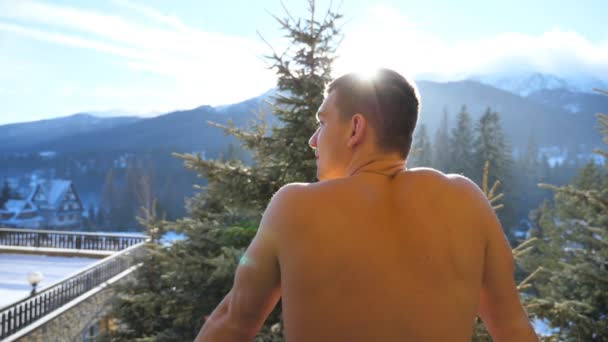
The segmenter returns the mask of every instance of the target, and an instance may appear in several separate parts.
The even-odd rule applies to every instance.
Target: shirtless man
[[[381,69],[369,80],[350,73],[333,81],[318,112],[319,127],[309,141],[317,158],[317,183],[295,183],[284,186],[274,195],[264,214],[257,233],[237,268],[233,288],[206,321],[195,341],[251,341],[281,296],[287,342],[422,341],[470,341],[475,317],[481,317],[495,341],[538,341],[521,305],[514,281],[514,263],[511,250],[493,210],[480,189],[467,178],[426,168],[406,169],[406,162],[419,112],[419,99],[414,86],[394,71]]]

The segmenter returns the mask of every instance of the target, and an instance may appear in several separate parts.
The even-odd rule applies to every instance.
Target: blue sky
[[[147,115],[206,104],[217,105],[237,102],[261,94],[275,85],[275,75],[266,68],[262,56],[270,50],[257,36],[258,30],[280,51],[286,44],[276,23],[269,13],[282,14],[281,2],[277,0],[249,1],[142,1],[129,0],[87,1],[0,0],[0,124],[29,121],[61,116],[84,111],[122,110]],[[605,24],[608,1],[476,1],[379,1],[343,0],[341,10],[344,14],[344,37],[334,69],[336,74],[369,67],[389,66],[411,76],[431,75],[440,80],[461,79],[469,75],[509,70],[538,71],[564,76],[587,75],[608,79],[608,28]],[[306,1],[283,0],[294,16],[307,16]],[[318,1],[317,6],[320,12],[327,8],[329,1]]]

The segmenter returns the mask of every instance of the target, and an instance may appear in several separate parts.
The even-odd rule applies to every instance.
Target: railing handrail
[[[114,233],[92,232],[76,232],[72,231],[50,230],[22,229],[16,228],[0,228],[0,232],[4,231],[8,232],[29,233],[57,234],[70,235],[82,235],[100,237],[112,237],[135,238],[148,238],[148,236],[143,234],[134,234]]]
[[[85,268],[67,276],[63,278],[59,281],[41,290],[36,292],[35,296],[29,296],[18,301],[12,303],[0,308],[0,314],[8,310],[12,307],[18,306],[20,304],[33,299],[41,296],[48,292],[49,292],[67,282],[97,267],[102,264],[107,263],[115,259],[136,249],[144,246],[149,240],[149,238],[144,241],[131,246],[121,251],[97,261]]]

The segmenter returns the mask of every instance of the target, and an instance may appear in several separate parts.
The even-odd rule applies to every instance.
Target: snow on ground
[[[537,319],[533,319],[532,324],[536,333],[541,336],[549,336],[554,333],[559,332],[559,328],[551,328],[546,320]]]
[[[73,257],[64,257],[40,255],[16,254],[4,254],[0,253],[0,308],[12,303],[20,300],[28,296],[31,290],[31,286],[27,281],[27,276],[29,272],[38,271],[42,273],[44,278],[38,286],[39,291],[54,284],[65,277],[78,272],[88,266],[99,260],[95,258]]]

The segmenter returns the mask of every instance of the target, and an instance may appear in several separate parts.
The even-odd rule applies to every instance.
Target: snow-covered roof
[[[46,192],[49,194],[49,203],[53,204],[57,204],[58,201],[62,198],[65,193],[70,187],[72,181],[62,180],[53,180],[46,184],[50,187],[50,191]]]
[[[20,211],[24,208],[27,201],[23,200],[10,199],[5,203],[4,207],[6,211],[11,212],[15,212]]]
[[[34,191],[30,194],[29,199],[31,200],[36,192],[39,187],[43,191],[47,198],[47,203],[52,206],[57,206],[63,197],[70,187],[72,182],[68,180],[56,179],[46,181],[38,185]]]
[[[16,217],[19,215],[15,215],[9,219],[2,221],[6,224],[23,224],[40,222],[44,220],[44,218],[40,216],[36,216],[29,218],[20,218]]]
[[[7,219],[2,220],[6,223],[18,223],[20,222],[25,223],[29,222],[40,221],[41,219],[38,215],[31,218],[19,218],[20,213],[29,213],[33,212],[35,213],[37,209],[35,205],[28,200],[23,200],[9,199],[5,204],[3,209],[0,212],[3,213],[8,213],[13,214]]]

